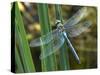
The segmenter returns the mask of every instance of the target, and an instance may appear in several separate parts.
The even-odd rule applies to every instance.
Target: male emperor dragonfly
[[[90,20],[87,20],[82,23],[80,21],[89,14],[86,12],[88,11],[87,7],[83,7],[77,11],[66,23],[62,24],[60,20],[56,20],[56,22],[57,28],[51,32],[50,32],[47,34],[43,36],[44,40],[42,38],[42,44],[41,43],[41,38],[36,38],[38,39],[33,40],[30,42],[30,46],[33,47],[40,46],[41,45],[47,44],[52,41],[53,41],[53,47],[52,45],[53,49],[54,50],[50,50],[48,47],[46,54],[45,52],[43,56],[41,52],[41,57],[39,58],[43,59],[50,55],[54,53],[58,50],[59,50],[59,48],[64,44],[65,40],[66,42],[74,56],[79,63],[80,63],[80,62],[79,58],[74,48],[69,39],[69,37],[75,37],[82,33],[82,32],[86,31],[86,28],[87,30],[89,26],[93,24],[92,23]],[[50,39],[51,34],[52,36]]]

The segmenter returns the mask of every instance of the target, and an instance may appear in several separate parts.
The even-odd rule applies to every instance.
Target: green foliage
[[[69,64],[68,51],[68,49],[66,43],[64,43],[64,44],[59,51],[60,56],[59,54],[59,59],[60,65],[59,63],[60,67],[60,70],[65,70],[69,69],[70,65]],[[61,21],[63,25],[62,12],[61,14],[61,9],[60,5],[55,5],[55,7],[56,19]]]
[[[17,47],[15,47],[15,60],[17,67],[17,68],[16,72],[23,73],[24,71],[20,57],[18,51]]]
[[[42,36],[50,32],[51,32],[51,27],[49,22],[48,11],[48,5],[46,4],[38,4],[38,11],[39,19],[42,31],[41,29],[41,36]],[[42,71],[52,71],[56,70],[57,66],[56,59],[55,58],[55,54],[53,54],[51,55],[46,58],[42,60],[41,59],[42,67]],[[47,49],[48,48],[52,50],[53,50],[52,45],[50,42],[49,44],[45,45],[43,45],[41,49],[42,49],[41,52],[43,55]],[[52,38],[52,35],[51,36]],[[43,39],[43,38],[42,37],[42,39]]]
[[[20,58],[21,58],[23,64],[18,64],[23,66],[24,72],[35,72],[35,68],[33,63],[32,56],[31,56],[30,48],[27,39],[26,39],[26,32],[25,33],[24,24],[23,23],[22,17],[18,7],[18,5],[17,2],[15,3],[15,34],[17,34],[15,36],[16,37],[16,40],[17,42],[16,43],[18,43],[18,47],[19,47],[19,53],[21,57]],[[17,64],[19,61],[16,61]],[[18,66],[20,68],[20,66]],[[17,54],[18,55],[18,54]],[[17,57],[18,57],[18,56]]]

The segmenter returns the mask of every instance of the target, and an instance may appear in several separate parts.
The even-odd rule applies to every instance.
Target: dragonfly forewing
[[[57,35],[55,35],[58,31],[59,30],[54,30],[51,32],[47,33],[47,34],[42,36],[43,39],[44,37],[44,40],[42,40],[42,44],[46,44],[50,42],[50,41],[54,39],[52,38]],[[40,37],[36,39],[35,39],[30,42],[30,47],[34,47],[41,46],[41,42],[40,41],[41,37]],[[50,37],[51,33],[53,37],[51,37],[50,39]]]
[[[81,20],[88,15],[87,8],[88,7],[82,7],[82,8],[78,10],[80,11],[78,11],[69,19],[68,20],[68,21],[64,23],[64,28],[65,28],[75,25],[79,22],[81,21],[79,20]]]

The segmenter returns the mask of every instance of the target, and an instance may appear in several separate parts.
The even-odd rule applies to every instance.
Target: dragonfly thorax
[[[56,21],[57,29],[61,32],[65,31],[64,30],[64,27],[60,20],[58,20]]]

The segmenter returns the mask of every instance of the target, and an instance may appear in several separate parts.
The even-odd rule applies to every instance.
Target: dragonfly
[[[75,37],[79,35],[83,32],[87,30],[92,24],[93,23],[89,20],[85,20],[87,21],[79,22],[86,16],[87,16],[88,13],[86,12],[88,11],[87,7],[83,7],[81,8],[69,19],[63,24],[62,24],[60,20],[56,20],[56,23],[55,23],[57,27],[56,29],[55,29],[51,32],[50,32],[43,36],[44,39],[42,39],[42,44],[41,41],[41,37],[35,39],[30,42],[30,46],[33,47],[35,47],[48,44],[48,43],[52,42],[52,44],[53,50],[50,50],[50,48],[47,48],[46,52],[43,54],[41,52],[40,59],[44,59],[57,51],[61,48],[64,43],[65,42],[66,42],[72,53],[75,58],[78,62],[79,64],[80,62],[80,60],[77,53],[76,52],[76,51],[71,42],[69,38]],[[52,36],[52,37],[49,36],[53,35]]]

